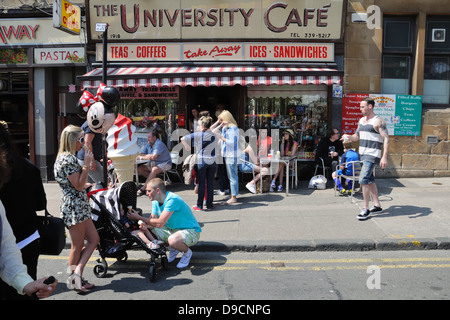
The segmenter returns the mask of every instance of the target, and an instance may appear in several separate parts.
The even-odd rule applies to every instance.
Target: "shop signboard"
[[[86,5],[88,20],[90,24],[88,32],[91,39],[96,40],[102,40],[102,33],[95,30],[95,26],[97,22],[109,23],[108,38],[112,40],[128,41],[151,40],[165,40],[194,41],[198,39],[270,39],[276,41],[284,40],[333,41],[342,39],[342,24],[345,1],[341,0],[293,0],[277,1],[259,0],[223,1],[186,0],[180,1],[154,0],[150,1],[144,0],[125,1],[121,0],[88,0]]]
[[[419,136],[421,132],[422,104],[422,96],[408,95],[363,94],[344,94],[342,101],[342,118],[341,123],[342,129],[342,133],[352,134],[356,131],[359,119],[362,117],[359,106],[362,98],[371,97],[375,102],[375,107],[374,112],[383,118],[386,122],[389,135],[402,136]]]
[[[80,34],[81,24],[81,8],[65,0],[54,0],[53,7],[53,27],[55,28],[71,34],[78,35]]]
[[[85,51],[84,47],[61,47],[59,48],[34,48],[34,64],[38,64],[53,65],[57,64],[70,63],[79,64],[85,62]]]
[[[133,61],[137,62],[160,61],[269,61],[275,61],[284,62],[288,61],[297,62],[334,62],[334,43],[295,43],[283,42],[271,43],[239,42],[207,42],[169,43],[152,43],[108,43],[107,50],[107,61]],[[102,43],[98,43],[96,47],[96,61],[102,61],[103,51]]]
[[[55,28],[53,29],[52,18],[13,18],[9,19],[0,19],[0,44],[5,45],[55,45],[60,46],[63,44],[74,44],[78,45],[85,42],[83,32],[78,35],[73,35]]]
[[[135,86],[131,87],[119,87],[117,88],[120,94],[121,99],[179,99],[179,87],[152,87]]]

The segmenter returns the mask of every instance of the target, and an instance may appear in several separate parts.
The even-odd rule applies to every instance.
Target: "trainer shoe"
[[[272,180],[271,183],[270,188],[275,189],[276,188],[276,184],[275,180]]]
[[[256,194],[256,188],[255,184],[253,184],[249,182],[249,183],[246,184],[246,187],[251,193]]]
[[[195,211],[203,211],[203,209],[198,207],[198,206],[195,205],[191,208]]]
[[[179,263],[177,264],[177,268],[180,268],[178,269],[184,268],[188,266],[191,258],[192,256],[192,252],[189,248],[188,251],[184,253],[180,259]]]
[[[345,189],[341,189],[339,192],[339,196],[344,196],[346,192],[346,190]]]
[[[372,213],[379,213],[383,212],[383,209],[381,207],[375,206],[371,206],[373,207],[369,210],[371,214]]]
[[[368,209],[364,208],[358,215],[357,218],[360,220],[364,220],[368,219],[371,213]]]
[[[174,249],[173,248],[169,246],[168,249],[169,247],[169,254],[168,261],[169,263],[173,262],[176,258],[176,257],[179,252],[178,250]]]
[[[280,184],[278,187],[277,191],[278,189],[278,193],[279,192],[283,191],[283,185]]]
[[[230,190],[228,189],[224,190],[226,191],[217,190],[215,194],[218,195],[225,195],[230,193]]]

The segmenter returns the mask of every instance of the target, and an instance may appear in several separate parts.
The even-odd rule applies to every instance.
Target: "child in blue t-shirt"
[[[339,189],[339,194],[344,195],[346,191],[343,187],[341,183],[340,176],[344,174],[347,175],[353,175],[353,165],[349,163],[346,167],[344,164],[352,161],[358,161],[359,157],[358,153],[352,149],[352,142],[349,140],[343,143],[344,149],[344,153],[341,157],[340,165],[340,169],[332,173],[332,177],[336,184]],[[348,189],[348,193],[351,193],[353,181],[348,179],[347,178]]]

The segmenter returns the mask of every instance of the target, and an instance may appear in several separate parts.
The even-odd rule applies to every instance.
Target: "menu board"
[[[422,102],[422,96],[405,95],[361,94],[344,94],[342,101],[342,118],[341,123],[342,129],[342,133],[352,134],[356,131],[359,120],[362,116],[359,107],[361,100],[366,97],[371,97],[375,102],[375,106],[374,110],[375,114],[383,118],[386,122],[389,135],[404,136],[417,136],[421,134]]]
[[[402,95],[397,95],[396,98],[395,114],[393,118],[394,130],[394,135],[409,136],[419,136],[421,133],[422,105],[422,96]]]
[[[354,134],[357,128],[359,120],[362,116],[360,109],[360,101],[365,98],[370,96],[367,94],[344,94],[342,100],[342,117],[341,122],[342,134]]]

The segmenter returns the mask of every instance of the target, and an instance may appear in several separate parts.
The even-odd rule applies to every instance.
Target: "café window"
[[[448,105],[450,102],[450,17],[445,17],[434,16],[427,18],[426,33],[424,76],[423,102],[433,104],[443,104]]]
[[[142,147],[147,141],[147,134],[154,128],[158,129],[160,133],[162,141],[171,149],[172,145],[171,138],[171,133],[178,128],[178,115],[179,93],[179,87],[172,88],[166,87],[131,87],[127,88],[118,88],[121,95],[121,100],[118,106],[114,107],[114,112],[116,115],[119,113],[131,119],[136,128],[136,132],[139,146]]]
[[[299,144],[298,152],[313,152],[315,147],[321,138],[326,135],[327,125],[327,86],[323,85],[318,86],[312,85],[305,86],[255,86],[249,87],[247,94],[247,104],[245,116],[245,130],[252,128],[257,130],[262,129],[270,129],[269,132],[278,129],[280,134],[287,129],[292,129],[295,134],[294,138]]]
[[[406,95],[410,93],[411,74],[413,57],[413,38],[415,23],[415,17],[403,17],[385,16],[383,20],[383,46],[382,69],[381,92],[387,94],[404,94]]]

